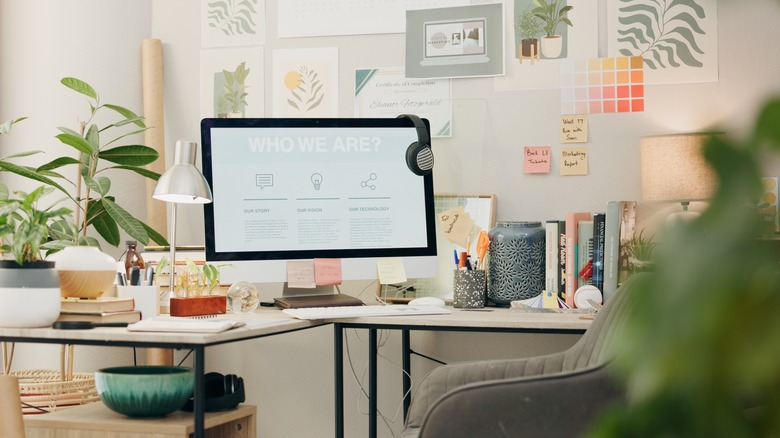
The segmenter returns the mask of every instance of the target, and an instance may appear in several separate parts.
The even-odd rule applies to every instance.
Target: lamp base
[[[170,315],[184,317],[222,314],[226,314],[226,296],[216,296],[190,297],[183,298],[181,297],[172,297],[170,300]]]

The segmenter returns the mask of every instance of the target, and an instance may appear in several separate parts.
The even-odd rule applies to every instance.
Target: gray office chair
[[[625,323],[629,308],[635,300],[637,285],[644,277],[638,274],[631,277],[602,309],[582,338],[567,350],[553,354],[523,359],[483,361],[451,364],[437,368],[427,375],[414,395],[405,428],[397,438],[471,437],[577,437],[584,432],[598,413],[608,404],[623,399],[623,389],[611,376],[606,366],[612,354],[614,336]]]

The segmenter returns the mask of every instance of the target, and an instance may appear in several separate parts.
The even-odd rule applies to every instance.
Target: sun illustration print
[[[304,113],[309,111],[315,108],[321,104],[325,95],[323,89],[323,85],[316,70],[310,69],[304,65],[299,68],[298,71],[291,70],[284,75],[284,85],[290,92],[287,102],[290,106]]]

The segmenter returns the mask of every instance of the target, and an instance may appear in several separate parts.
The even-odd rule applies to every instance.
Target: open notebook
[[[219,333],[230,329],[244,326],[245,322],[220,319],[194,319],[152,318],[150,319],[142,320],[127,326],[128,331],[165,332],[182,332],[205,333]]]

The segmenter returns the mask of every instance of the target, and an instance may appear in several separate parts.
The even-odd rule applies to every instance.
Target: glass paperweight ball
[[[237,282],[230,287],[227,293],[227,309],[234,313],[250,313],[255,311],[259,303],[259,295],[257,289],[253,284],[246,282]]]

